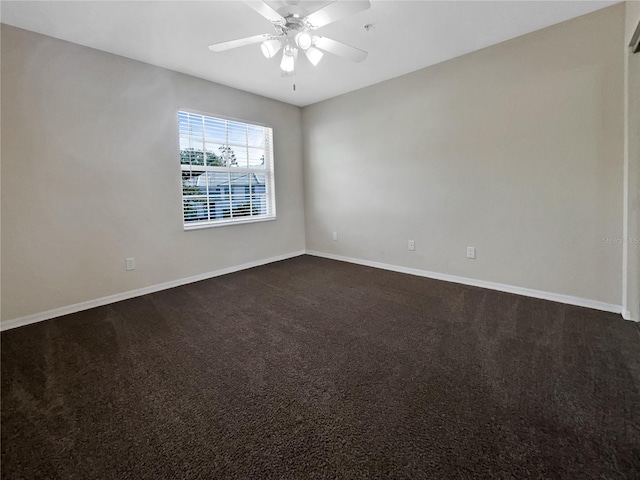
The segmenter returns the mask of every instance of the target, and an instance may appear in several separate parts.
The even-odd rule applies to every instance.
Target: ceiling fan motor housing
[[[277,32],[282,35],[287,35],[293,32],[298,32],[311,29],[311,27],[297,14],[290,14],[284,17],[284,23],[274,24]]]
[[[308,32],[312,27],[302,18],[297,14],[288,14],[284,17],[284,22],[273,24],[276,30],[280,41],[283,46],[293,46],[297,45],[300,49],[306,50],[313,45],[313,41],[311,36]]]

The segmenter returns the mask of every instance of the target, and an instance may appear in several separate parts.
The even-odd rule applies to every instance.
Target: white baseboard
[[[632,319],[630,310],[622,308],[622,317],[626,320],[632,321],[636,321],[637,322],[639,320]]]
[[[278,256],[272,257],[197,275],[150,286],[100,298],[58,308],[9,320],[4,321],[0,323],[0,331],[6,330],[19,327],[92,308],[152,293],[171,288],[219,276],[303,255],[306,251],[298,251]]]
[[[0,331],[7,330],[77,312],[187,284],[235,272],[299,256],[305,254],[362,265],[429,278],[505,292],[615,313],[622,314],[623,319],[630,320],[630,314],[629,310],[623,310],[622,306],[593,300],[486,281],[377,262],[309,250],[295,252],[259,260],[190,277],[167,282],[54,309],[0,322]]]
[[[568,304],[619,314],[623,313],[622,306],[589,299],[543,291],[486,281],[418,269],[394,265],[371,261],[314,251],[307,250],[305,254],[351,263],[429,278],[467,285],[474,286],[510,293]]]

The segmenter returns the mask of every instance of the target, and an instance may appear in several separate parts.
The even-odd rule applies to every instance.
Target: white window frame
[[[178,135],[180,158],[178,159],[180,166],[181,204],[183,227],[185,231],[191,230],[276,220],[276,214],[274,168],[273,141],[273,128],[267,125],[235,118],[203,112],[186,108],[179,108],[175,115],[178,122]],[[203,126],[202,138],[194,142],[191,134],[185,136],[181,130],[179,118],[181,114],[186,114],[203,117],[203,123],[205,118],[216,121],[240,123],[250,127],[259,127],[265,130],[264,166],[254,168],[250,167],[194,165],[182,163],[182,144],[186,140],[197,149],[201,146],[204,152],[207,144],[220,142],[207,138],[206,130]],[[233,186],[229,183],[228,197],[230,217],[220,218],[212,218],[212,212],[211,205],[214,195],[209,193],[209,179],[205,178],[206,192],[202,194],[192,195],[185,195],[185,173],[192,172],[217,172],[231,174],[245,174],[249,177],[259,178],[255,175],[264,175],[265,180],[264,184],[265,194],[261,195],[255,194],[250,183],[248,193],[238,195],[233,193]],[[207,219],[187,221],[187,204],[188,200],[206,200]],[[249,214],[234,217],[234,196],[240,198],[250,198]],[[247,158],[250,146],[247,133],[247,139],[245,143],[229,142],[227,122],[226,141],[224,145],[239,149],[247,149]],[[254,215],[253,210],[253,199],[257,196],[264,196],[264,205],[260,204],[258,208],[265,208],[265,213]]]

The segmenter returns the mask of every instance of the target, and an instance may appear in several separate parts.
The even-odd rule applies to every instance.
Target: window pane
[[[183,195],[201,195],[206,194],[206,189],[200,180],[201,176],[205,172],[194,170],[190,171],[183,171],[182,174],[183,191]]]
[[[195,185],[190,182],[183,182],[183,195],[188,196],[198,195],[202,195],[206,194],[206,191]]]
[[[257,184],[264,185],[266,182],[266,174],[264,173],[253,173],[252,176],[252,183]]]
[[[189,151],[185,149],[181,149],[180,152],[180,163],[184,165],[189,165],[190,163],[190,156]]]
[[[218,154],[221,158],[225,167],[237,167],[237,160],[236,151],[237,147],[226,145],[221,145],[218,150],[219,150],[219,154]]]
[[[218,219],[230,218],[231,214],[231,208],[230,197],[227,195],[220,196],[214,196],[210,197],[210,203],[209,201],[211,220]]]
[[[265,154],[264,149],[252,148],[248,148],[248,161],[250,168],[265,168]]]
[[[203,150],[189,149],[185,151],[185,163],[187,164],[200,166],[204,165],[204,161]]]
[[[258,126],[249,125],[247,130],[248,140],[248,145],[251,147],[255,147],[259,148],[264,149],[265,145],[265,136],[264,127]]]
[[[204,132],[203,126],[202,122],[203,120],[202,116],[198,115],[193,115],[193,113],[190,117],[189,128],[188,132],[190,137],[202,140]]]
[[[186,112],[178,112],[178,120],[180,127],[181,127],[188,124],[188,119],[190,114]]]
[[[247,125],[243,123],[228,121],[228,143],[233,144],[246,144],[247,140]]]
[[[232,210],[233,217],[245,217],[251,215],[251,211],[250,200],[248,196],[241,199],[234,199],[233,202],[233,212]]]
[[[250,182],[250,178],[251,174],[243,174],[231,173],[231,193],[236,195],[245,194],[249,194]]]
[[[248,164],[247,159],[247,149],[240,147],[233,147],[234,152],[235,156],[235,161],[236,163],[231,166],[242,168],[247,168]]]
[[[181,151],[186,150],[189,148],[190,148],[190,143],[188,139],[189,138],[181,137],[180,140],[180,149]]]
[[[252,213],[254,215],[267,215],[266,200],[266,196],[262,195],[255,195],[251,197]]]
[[[202,198],[196,198],[192,199],[187,199],[183,200],[184,216],[185,222],[191,222],[203,220],[208,220],[207,208],[207,204],[206,199]]]
[[[218,144],[205,143],[205,150],[204,150],[206,161],[206,166],[224,166],[222,159],[218,154]]]
[[[229,174],[225,172],[208,172],[209,195],[227,195],[229,192]]]
[[[251,183],[251,192],[254,194],[262,194],[266,193],[266,175],[261,173],[257,174],[252,174]]]
[[[180,136],[188,136],[190,131],[190,120],[189,122],[190,115],[182,112],[181,113],[180,111],[178,120],[179,124],[179,130]]]
[[[205,134],[206,140],[210,142],[214,142],[222,144],[227,143],[226,132],[226,121],[220,119],[216,119],[211,117],[205,117],[204,126],[205,130]]]

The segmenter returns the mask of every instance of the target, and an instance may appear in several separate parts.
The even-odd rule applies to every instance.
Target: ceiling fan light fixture
[[[315,66],[319,63],[323,56],[323,52],[318,49],[314,47],[309,47],[305,52],[305,54],[312,65]]]
[[[284,50],[280,66],[283,71],[287,73],[292,73],[295,69],[295,54],[297,53],[297,49],[293,48],[288,45]]]
[[[312,39],[310,34],[305,31],[301,31],[303,32],[298,33],[295,38],[295,41],[299,48],[303,49],[301,50],[306,50],[311,47],[312,43]]]
[[[282,47],[281,43],[277,39],[265,40],[261,45],[261,50],[264,56],[269,59],[274,57],[276,54]]]

